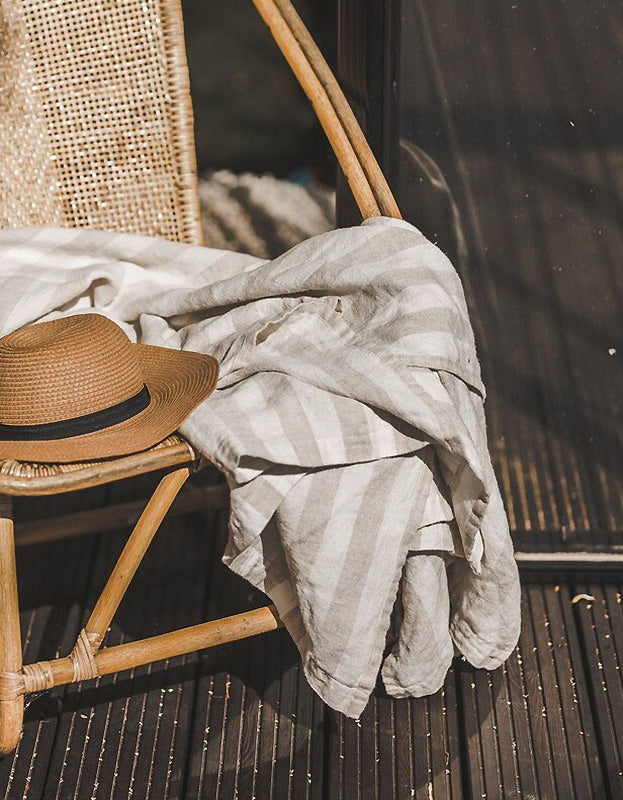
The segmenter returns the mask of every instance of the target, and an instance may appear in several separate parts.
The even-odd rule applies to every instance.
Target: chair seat
[[[52,495],[91,487],[173,466],[191,463],[197,459],[197,455],[189,443],[176,433],[149,449],[138,453],[96,461],[65,463],[40,463],[10,460],[0,461],[0,494],[11,495]]]

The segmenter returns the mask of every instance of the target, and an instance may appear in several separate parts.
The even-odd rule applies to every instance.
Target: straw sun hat
[[[0,339],[0,458],[47,462],[69,462],[119,456],[147,449],[173,433],[187,416],[214,390],[218,375],[218,362],[209,355],[132,343],[120,327],[100,314],[81,314],[22,328]]]

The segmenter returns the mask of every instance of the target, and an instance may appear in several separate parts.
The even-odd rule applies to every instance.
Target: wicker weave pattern
[[[79,472],[94,466],[101,465],[114,461],[110,458],[109,462],[104,460],[94,461],[87,461],[53,464],[40,463],[11,460],[0,460],[0,476],[10,476],[26,478],[43,478]],[[146,452],[151,452],[179,446],[183,444],[187,447],[191,458],[194,454],[189,444],[176,433],[151,448]]]
[[[173,0],[0,0],[0,226],[53,225],[102,228],[154,235],[191,243],[201,243],[190,99],[179,1]]]

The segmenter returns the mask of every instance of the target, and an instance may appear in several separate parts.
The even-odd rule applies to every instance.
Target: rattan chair
[[[199,244],[201,236],[189,90],[179,0],[128,0],[122,4],[93,0],[64,0],[26,4],[18,0],[0,0],[0,226],[54,225],[128,231]],[[96,462],[67,464],[0,462],[0,754],[11,752],[20,738],[25,694],[107,674],[275,629],[280,623],[272,606],[113,647],[101,647],[107,628],[158,527],[191,472],[207,463],[177,434],[145,452]],[[156,470],[167,470],[144,509],[70,655],[23,666],[22,662],[12,506],[14,495],[49,495],[91,487]],[[341,165],[363,216],[400,216],[393,197],[355,119],[327,65],[288,0],[253,0],[313,105]],[[23,532],[29,542],[115,527],[135,508],[128,504],[28,525]],[[226,502],[226,491],[218,488],[182,492],[178,511]]]

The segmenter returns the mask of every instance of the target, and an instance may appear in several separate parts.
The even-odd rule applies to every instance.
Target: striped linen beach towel
[[[146,343],[210,353],[218,357],[221,372],[217,391],[187,419],[180,431],[226,474],[231,491],[229,539],[223,561],[270,597],[298,647],[309,683],[330,706],[354,717],[362,713],[380,671],[389,694],[418,696],[438,690],[456,651],[478,667],[497,668],[516,645],[520,623],[519,582],[505,513],[488,452],[483,402],[485,396],[461,282],[447,258],[408,222],[378,217],[357,226],[312,237],[273,260],[114,232],[44,228],[0,230],[0,335],[33,322],[95,309],[121,324],[130,337]],[[397,639],[384,659],[386,636],[397,594],[403,603]]]

